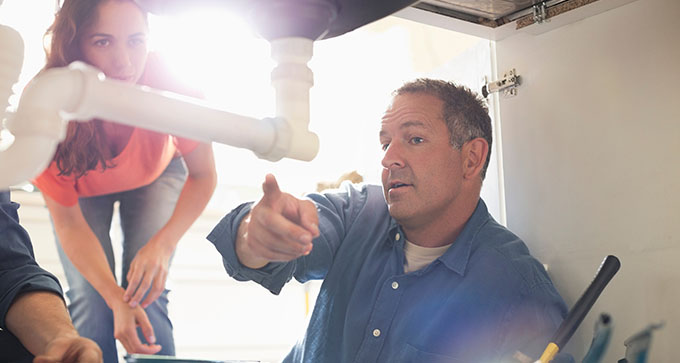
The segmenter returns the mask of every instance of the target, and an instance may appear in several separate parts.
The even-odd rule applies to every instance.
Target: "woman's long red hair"
[[[61,175],[70,175],[76,178],[83,177],[89,170],[94,170],[99,166],[104,169],[114,166],[112,162],[113,157],[101,120],[94,119],[86,122],[71,121],[68,126],[65,139],[59,145],[53,159],[56,163]],[[97,21],[97,9],[101,3],[108,0],[65,0],[62,6],[56,15],[53,23],[48,29],[45,35],[46,44],[49,40],[49,46],[46,46],[46,64],[42,71],[50,68],[67,66],[74,61],[83,59],[79,46],[80,38],[85,30]]]

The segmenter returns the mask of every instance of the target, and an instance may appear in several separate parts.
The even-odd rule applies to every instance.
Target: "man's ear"
[[[486,140],[482,138],[476,138],[465,143],[462,148],[463,165],[463,169],[462,171],[464,179],[480,179],[480,175],[486,161],[489,150],[489,146]]]

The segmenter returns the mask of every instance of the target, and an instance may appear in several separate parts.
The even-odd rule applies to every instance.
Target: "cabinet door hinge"
[[[482,88],[481,92],[484,98],[485,98],[491,93],[502,91],[505,96],[515,96],[517,93],[517,88],[520,84],[520,77],[514,68],[507,72],[506,72],[500,80],[486,83]]]

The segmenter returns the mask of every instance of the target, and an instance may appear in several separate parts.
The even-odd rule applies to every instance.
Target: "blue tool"
[[[612,329],[611,317],[608,314],[602,313],[595,325],[595,329],[593,339],[591,345],[582,362],[583,363],[598,363],[602,361],[610,340]]]
[[[625,340],[624,344],[626,347],[625,358],[619,361],[623,363],[645,363],[647,360],[648,352],[651,345],[651,339],[653,330],[660,329],[665,324],[662,322],[658,324],[650,324],[647,328]]]

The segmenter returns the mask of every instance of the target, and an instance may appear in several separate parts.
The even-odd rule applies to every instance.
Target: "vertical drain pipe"
[[[15,137],[13,142],[7,149],[0,152],[0,190],[18,184],[34,176],[47,166],[57,146],[61,132],[58,128],[34,127],[30,125],[12,124],[14,114],[6,112],[9,105],[9,99],[12,94],[12,87],[18,80],[23,63],[24,46],[22,38],[16,30],[6,26],[0,25],[0,84],[0,123],[4,123],[0,129],[6,127]],[[61,126],[60,119],[57,124]]]
[[[300,37],[285,37],[271,40],[271,56],[277,63],[271,74],[271,83],[275,90],[277,139],[275,148],[280,150],[271,152],[272,156],[278,154],[299,160],[310,161],[317,155],[319,147],[319,140],[317,135],[309,131],[308,127],[310,118],[309,91],[313,84],[313,74],[306,64],[311,59],[313,50],[313,40]]]
[[[23,41],[20,35],[17,31],[10,27],[0,24],[0,56],[0,122],[4,119],[7,107],[9,106],[9,99],[13,93],[12,88],[14,84],[18,81],[23,63],[24,46]]]

